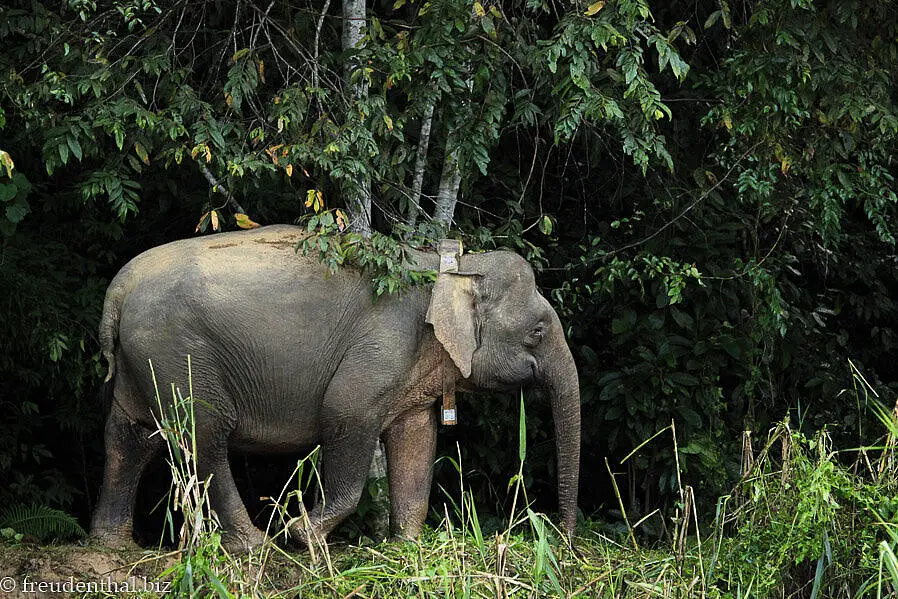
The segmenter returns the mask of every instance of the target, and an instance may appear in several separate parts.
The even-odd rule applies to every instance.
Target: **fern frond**
[[[72,537],[83,537],[87,534],[74,517],[61,510],[38,504],[28,505],[16,504],[0,510],[0,528],[10,528],[17,532],[36,537],[42,541],[54,539],[64,539]]]

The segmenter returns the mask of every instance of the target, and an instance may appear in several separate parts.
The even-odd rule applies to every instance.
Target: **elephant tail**
[[[114,376],[116,367],[115,360],[115,348],[118,338],[121,307],[125,294],[114,280],[107,291],[99,329],[99,340],[102,354],[108,364],[108,371],[103,383],[108,384]]]

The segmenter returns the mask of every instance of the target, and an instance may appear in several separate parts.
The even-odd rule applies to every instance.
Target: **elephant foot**
[[[92,530],[89,537],[91,543],[118,550],[135,550],[140,549],[139,545],[134,541],[130,530],[124,530],[108,529],[106,530]]]
[[[259,530],[254,527],[250,530],[241,532],[233,531],[227,531],[222,534],[221,545],[228,553],[235,554],[248,553],[262,546],[265,541],[265,535]]]
[[[314,546],[320,546],[326,544],[326,534],[322,534],[320,528],[313,523],[308,526],[298,520],[288,527],[288,535],[291,540],[307,548],[314,544]]]

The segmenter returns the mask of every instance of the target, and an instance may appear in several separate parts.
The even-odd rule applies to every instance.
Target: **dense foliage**
[[[327,2],[106,0],[13,0],[0,7],[0,299],[0,456],[0,502],[44,503],[86,515],[98,486],[103,406],[95,397],[103,373],[95,334],[105,285],[123,263],[147,247],[200,232],[303,219],[311,230],[322,229],[321,255],[335,264],[345,257],[331,235],[353,215],[345,199],[367,180],[372,182],[376,247],[382,256],[397,251],[395,240],[438,237],[443,229],[431,218],[448,157],[457,161],[461,187],[452,230],[471,248],[515,247],[539,269],[539,281],[567,324],[581,375],[584,422],[582,506],[587,517],[617,506],[603,458],[614,464],[674,421],[680,448],[652,440],[626,461],[617,480],[629,509],[645,514],[676,496],[677,461],[707,507],[740,476],[744,429],[764,430],[787,414],[808,430],[831,424],[833,436],[856,444],[871,440],[867,400],[843,392],[852,387],[851,359],[885,402],[894,397],[898,282],[895,177],[898,8],[893,2],[783,0],[668,2],[613,0],[591,2],[421,0],[371,3],[363,45],[353,53],[353,75],[344,79],[339,7]],[[462,404],[461,426],[442,437],[448,454],[459,441],[466,469],[514,472],[515,396]],[[549,411],[537,404],[527,412],[531,448],[525,480],[550,508],[554,466]],[[366,254],[387,292],[408,282],[390,264]],[[475,475],[468,480],[480,496],[508,502],[506,491]],[[414,194],[417,156],[424,155],[423,197]],[[363,79],[367,95],[350,92]]]

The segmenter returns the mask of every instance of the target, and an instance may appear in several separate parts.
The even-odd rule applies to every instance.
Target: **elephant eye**
[[[541,341],[543,337],[544,333],[542,327],[538,327],[530,331],[526,337],[524,343],[525,346],[532,348],[537,346]]]

